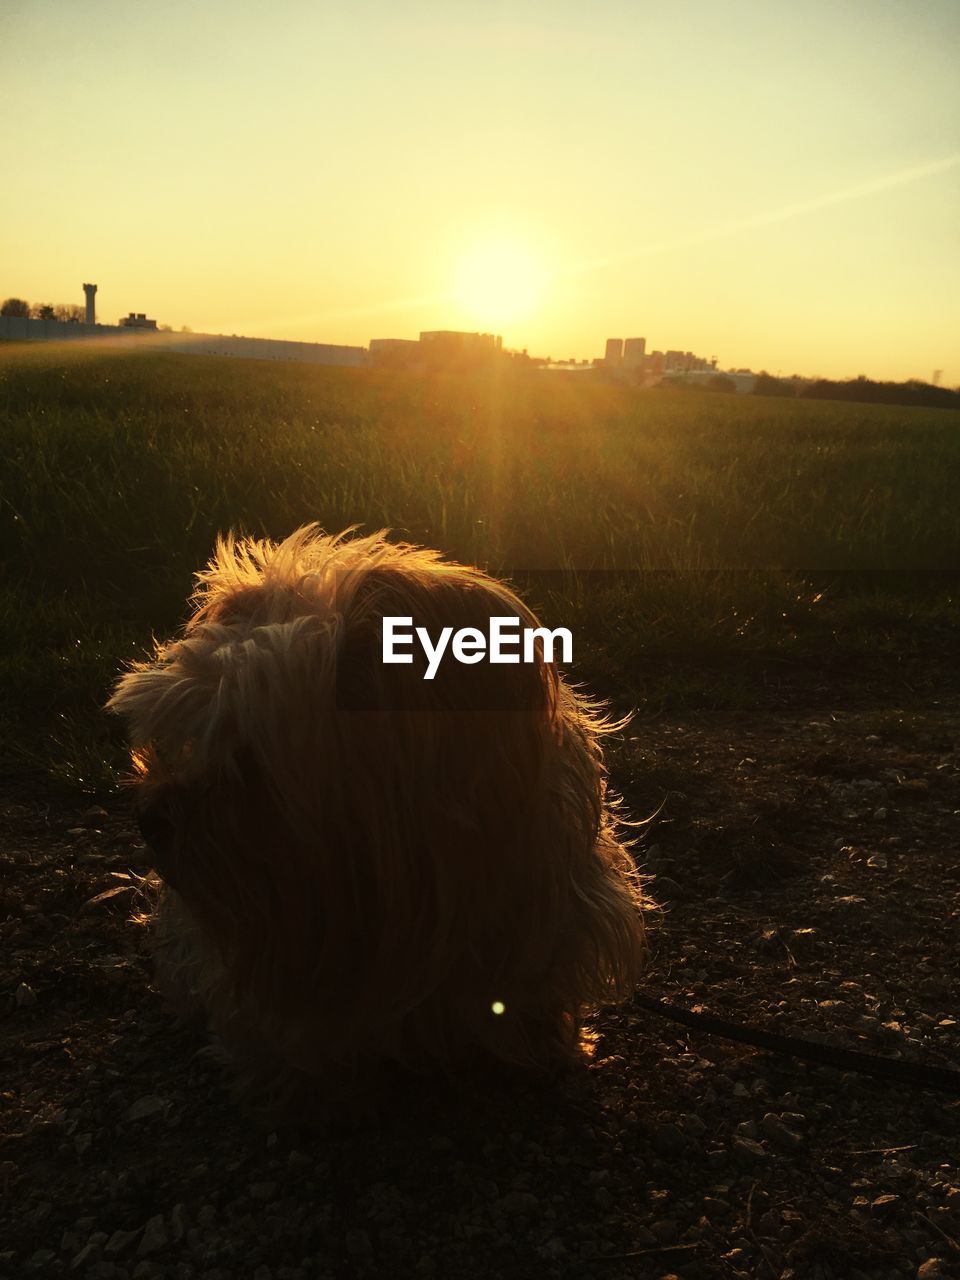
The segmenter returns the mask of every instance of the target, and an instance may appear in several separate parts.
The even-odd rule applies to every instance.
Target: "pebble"
[[[33,1007],[37,1002],[37,995],[31,986],[25,982],[21,982],[15,990],[14,997],[14,1001],[17,1008]]]
[[[778,1145],[787,1150],[797,1150],[803,1142],[801,1135],[795,1132],[785,1124],[783,1118],[772,1112],[767,1112],[761,1122],[764,1134]]]
[[[147,1095],[133,1103],[124,1114],[123,1120],[130,1122],[149,1118],[163,1111],[165,1104],[162,1099],[154,1095]]]
[[[871,1211],[878,1216],[887,1216],[895,1212],[900,1201],[900,1197],[890,1193],[877,1196],[873,1201],[871,1205]]]
[[[140,1234],[140,1229],[130,1230],[117,1229],[109,1238],[104,1247],[104,1256],[110,1259],[119,1258],[131,1248]]]
[[[137,1256],[143,1258],[167,1246],[169,1239],[162,1214],[156,1214],[148,1220],[143,1231],[143,1236],[137,1249]]]
[[[506,1213],[513,1216],[524,1214],[536,1209],[540,1203],[538,1198],[534,1193],[519,1191],[511,1191],[500,1198],[498,1203],[501,1210]]]
[[[945,1260],[939,1257],[930,1257],[919,1266],[916,1273],[916,1280],[951,1280],[951,1273]]]
[[[732,1148],[735,1154],[751,1161],[767,1159],[767,1153],[760,1143],[747,1137],[735,1136],[732,1141]]]
[[[668,1244],[674,1242],[677,1238],[679,1231],[677,1223],[674,1219],[667,1218],[656,1221],[651,1225],[651,1231],[657,1241],[662,1244]]]
[[[109,1235],[105,1232],[96,1232],[91,1234],[83,1248],[72,1258],[71,1269],[77,1270],[96,1262],[100,1258]]]
[[[186,1212],[185,1204],[177,1203],[171,1212],[171,1237],[174,1242],[178,1242],[184,1238],[187,1229]]]
[[[143,1259],[137,1265],[132,1273],[135,1280],[160,1280],[164,1273],[162,1268],[155,1262],[149,1259]],[[205,1280],[227,1280],[228,1273],[215,1271],[204,1273]]]
[[[700,1138],[706,1135],[707,1131],[707,1127],[703,1120],[696,1114],[689,1114],[684,1117],[682,1121],[684,1131],[689,1135],[695,1138]]]

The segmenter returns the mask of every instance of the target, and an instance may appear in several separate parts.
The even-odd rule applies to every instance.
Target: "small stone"
[[[143,1259],[136,1266],[133,1272],[134,1280],[158,1280],[163,1274],[163,1269],[155,1262],[149,1259]],[[215,1270],[204,1272],[205,1280],[221,1280],[222,1272]]]
[[[683,1151],[685,1144],[684,1137],[677,1125],[669,1122],[658,1126],[653,1137],[653,1145],[658,1154],[667,1158],[679,1156]]]
[[[757,1126],[753,1120],[745,1120],[738,1124],[735,1131],[738,1136],[753,1140],[757,1140],[758,1136]]]
[[[36,1228],[43,1224],[52,1211],[52,1204],[49,1202],[39,1202],[28,1216],[28,1222],[31,1227]]]
[[[884,806],[880,806],[873,811],[873,819],[877,821],[883,821],[887,819],[888,815],[888,809]]]
[[[137,1256],[143,1258],[166,1247],[169,1241],[163,1215],[158,1214],[150,1218],[145,1225],[142,1238],[137,1249]]]
[[[171,1212],[171,1237],[174,1242],[178,1242],[184,1238],[187,1229],[186,1210],[184,1203],[177,1203]]]
[[[276,1197],[276,1183],[268,1181],[266,1182],[258,1182],[250,1184],[250,1193],[253,1198],[261,1202],[266,1203],[273,1201]]]
[[[502,1211],[512,1216],[518,1216],[529,1212],[537,1208],[539,1204],[539,1198],[534,1193],[519,1191],[511,1191],[500,1198],[498,1205]]]
[[[930,1257],[919,1266],[916,1273],[917,1280],[950,1280],[950,1272],[944,1259],[937,1257]]]
[[[731,1207],[729,1203],[717,1197],[705,1196],[703,1200],[703,1211],[705,1216],[712,1222],[714,1222],[730,1213]]]
[[[40,1248],[33,1253],[27,1261],[28,1270],[41,1271],[48,1267],[56,1258],[56,1254],[52,1250],[45,1248]]]
[[[657,1241],[662,1244],[669,1244],[676,1240],[678,1235],[678,1226],[675,1220],[671,1219],[663,1219],[654,1222],[651,1226],[651,1230]]]
[[[117,1259],[130,1250],[140,1234],[140,1229],[127,1231],[118,1229],[109,1238],[104,1248],[104,1256],[111,1259]]]
[[[756,1224],[757,1233],[761,1236],[768,1238],[777,1238],[781,1225],[781,1216],[778,1210],[771,1209],[759,1217]]]
[[[198,1216],[198,1222],[201,1227],[211,1227],[216,1223],[217,1215],[217,1210],[212,1204],[206,1204],[201,1207]]]
[[[93,1139],[93,1135],[89,1133],[75,1134],[73,1141],[75,1150],[78,1155],[83,1155],[91,1146]]]
[[[128,1108],[123,1117],[125,1121],[136,1121],[152,1117],[162,1112],[165,1105],[162,1099],[154,1095],[149,1095],[139,1099]]]
[[[790,1129],[784,1122],[782,1118],[774,1113],[766,1113],[761,1122],[764,1134],[778,1145],[787,1150],[797,1150],[802,1144],[803,1140],[801,1135]]]
[[[692,1137],[697,1138],[705,1136],[707,1131],[707,1127],[703,1120],[696,1114],[691,1114],[684,1117],[683,1122],[683,1128],[686,1133]]]
[[[877,853],[868,858],[866,864],[868,868],[877,869],[887,869],[888,865],[888,860],[886,855],[882,853]]]
[[[84,1246],[85,1242],[81,1233],[74,1230],[68,1230],[63,1233],[60,1244],[60,1252],[73,1254],[79,1252]]]
[[[34,1006],[37,1002],[37,997],[35,992],[29,984],[21,982],[14,991],[14,1001],[17,1008],[25,1008]]]
[[[96,1232],[91,1234],[85,1245],[81,1250],[72,1260],[70,1269],[77,1270],[92,1264],[99,1260],[108,1239],[107,1232]]]
[[[759,1142],[745,1137],[735,1136],[732,1141],[732,1148],[735,1154],[743,1158],[753,1161],[767,1159],[767,1153]]]
[[[679,883],[670,877],[664,876],[657,876],[654,882],[655,887],[654,892],[671,898],[681,893],[681,887]]]
[[[880,1216],[886,1216],[896,1211],[896,1208],[901,1198],[895,1194],[887,1194],[882,1194],[874,1199],[871,1205],[871,1209],[874,1214]]]

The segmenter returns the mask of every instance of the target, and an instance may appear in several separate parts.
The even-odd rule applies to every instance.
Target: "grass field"
[[[7,771],[41,770],[89,791],[110,786],[120,757],[118,740],[99,707],[121,664],[182,619],[192,571],[208,557],[217,531],[229,528],[278,536],[311,519],[330,529],[382,527],[512,577],[551,621],[573,627],[577,675],[622,703],[750,706],[758,671],[819,668],[884,676],[910,656],[955,644],[958,609],[953,571],[960,562],[960,419],[954,412],[690,393],[642,392],[585,378],[515,370],[467,378],[146,354],[12,346],[0,349],[0,515],[3,631],[0,757]]]

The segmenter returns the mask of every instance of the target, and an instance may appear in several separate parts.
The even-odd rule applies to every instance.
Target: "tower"
[[[85,311],[85,323],[92,325],[96,324],[95,311],[95,297],[98,286],[94,284],[83,283],[83,288],[86,300]]]

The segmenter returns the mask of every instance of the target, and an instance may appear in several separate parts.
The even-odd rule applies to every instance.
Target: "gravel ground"
[[[277,1128],[236,1108],[197,1031],[176,1027],[151,986],[141,930],[128,923],[132,881],[149,864],[124,808],[84,810],[8,787],[0,809],[0,1277],[71,1275],[107,1280],[305,1280],[309,1277],[604,1277],[765,1277],[852,1280],[960,1276],[960,1099],[807,1066],[677,1026],[628,1006],[599,1016],[592,1060],[548,1088],[499,1079],[452,1090],[417,1084],[364,1127],[324,1134]],[[960,739],[955,703],[932,702],[907,716],[817,705],[792,718],[644,724],[616,753],[613,770],[637,814],[666,803],[641,855],[666,909],[655,925],[648,993],[734,1020],[895,1057],[960,1068],[958,1025]]]

